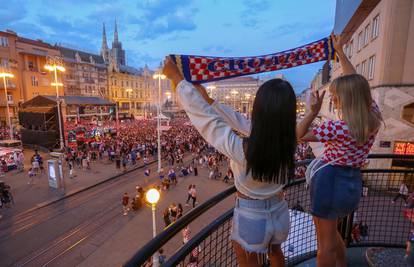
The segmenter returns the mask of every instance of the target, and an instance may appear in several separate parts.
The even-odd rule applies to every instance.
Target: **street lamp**
[[[60,109],[59,88],[59,86],[63,86],[63,83],[59,83],[57,77],[57,71],[64,72],[65,72],[65,69],[63,65],[63,59],[57,56],[51,57],[53,56],[49,56],[45,59],[47,60],[45,67],[45,69],[51,72],[54,72],[54,82],[50,85],[55,86],[56,90],[56,99],[57,103],[58,117],[60,137],[60,149],[63,150],[64,146],[62,130],[61,112]]]
[[[206,89],[210,90],[211,98],[215,98],[213,96],[213,90],[216,89],[216,86],[212,85],[210,85],[206,87],[208,88]]]
[[[160,196],[160,194],[158,190],[154,188],[152,188],[146,192],[146,198],[147,202],[151,204],[152,214],[153,234],[153,238],[157,237],[156,236],[156,218],[155,216],[156,206],[159,200]],[[153,267],[158,267],[159,265],[159,263],[158,252],[155,252],[153,256]]]
[[[233,90],[230,92],[233,96],[233,102],[234,108],[236,111],[236,94],[237,96],[239,92],[235,90]]]
[[[246,113],[248,118],[250,113],[249,106],[250,108],[250,102],[251,94],[249,93],[245,93],[245,98],[247,101],[247,108],[246,106],[247,111]]]
[[[131,99],[131,95],[133,91],[133,89],[129,88],[125,89],[125,90],[128,96],[129,100],[129,110],[130,114],[132,114],[131,107],[132,103]]]
[[[161,133],[160,125],[161,105],[161,80],[165,79],[167,77],[166,76],[160,73],[153,75],[153,79],[158,79],[158,96],[157,115],[157,137],[158,143],[157,141],[158,150],[157,148],[158,154],[158,173],[162,172],[161,171]]]
[[[5,70],[0,71],[0,77],[3,78],[4,88],[6,104],[6,110],[10,134],[10,139],[14,140],[13,129],[10,116],[8,99],[7,96],[7,85],[6,78],[13,78],[14,76],[12,73],[8,72]]]

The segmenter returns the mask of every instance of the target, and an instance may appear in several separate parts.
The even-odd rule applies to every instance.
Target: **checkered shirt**
[[[365,163],[370,150],[375,140],[376,135],[378,131],[371,135],[367,141],[362,145],[357,145],[356,140],[350,135],[349,128],[346,122],[342,120],[328,120],[313,129],[313,133],[320,142],[324,143],[323,161],[329,162],[341,157],[341,159],[331,164],[333,165],[348,166],[355,168],[361,168]],[[377,113],[380,114],[379,108],[374,101],[372,105],[372,110]]]

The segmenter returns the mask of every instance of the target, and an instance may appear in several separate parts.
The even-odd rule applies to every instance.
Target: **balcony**
[[[340,222],[338,228],[348,248],[348,254],[349,266],[368,266],[365,253],[361,253],[361,250],[370,247],[381,247],[404,248],[407,237],[410,231],[410,222],[401,215],[405,208],[402,202],[392,204],[391,200],[395,194],[388,189],[390,179],[412,182],[414,177],[414,156],[388,155],[369,155],[370,160],[381,159],[393,159],[406,160],[412,163],[410,168],[402,169],[387,168],[383,169],[366,169],[362,170],[366,190],[367,194],[362,197],[358,209]],[[198,252],[197,266],[237,266],[236,258],[230,241],[230,237],[233,209],[231,209],[213,220],[209,225],[197,233],[193,233],[193,238],[186,244],[176,248],[176,252],[167,258],[167,262],[161,266],[186,266],[190,261],[190,256],[195,248]],[[314,259],[316,255],[317,248],[315,231],[311,216],[308,212],[310,205],[309,193],[305,188],[305,180],[299,177],[285,186],[286,199],[290,208],[291,227],[288,239],[282,246],[287,266],[314,266]],[[197,207],[159,234],[142,248],[130,259],[123,265],[128,267],[141,266],[159,249],[179,235],[181,230],[216,205],[221,203],[236,192],[234,185],[220,193]],[[352,240],[351,233],[355,221],[364,222],[369,226],[369,235],[367,239],[356,243]],[[292,208],[300,201],[304,211],[299,211]],[[310,161],[297,162],[297,167],[305,167]],[[265,264],[267,259],[263,257]]]

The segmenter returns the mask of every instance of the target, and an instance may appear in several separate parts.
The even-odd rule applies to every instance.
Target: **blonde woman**
[[[344,75],[335,79],[330,86],[329,91],[333,104],[338,111],[339,120],[327,120],[317,127],[308,132],[308,128],[317,115],[319,111],[315,109],[310,112],[297,127],[297,135],[300,140],[314,142],[318,141],[324,143],[324,151],[321,165],[327,165],[315,173],[310,183],[311,211],[315,225],[318,243],[317,260],[317,267],[346,266],[345,244],[337,230],[338,219],[346,216],[356,209],[359,203],[362,192],[362,179],[360,169],[363,165],[373,144],[381,122],[381,116],[378,107],[372,98],[368,81],[362,76],[356,73],[354,68],[347,58],[342,49],[343,44],[340,36],[332,36],[335,49],[342,67]]]

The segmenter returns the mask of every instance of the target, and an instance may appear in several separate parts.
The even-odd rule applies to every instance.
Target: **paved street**
[[[143,168],[116,179],[39,209],[18,214],[6,214],[0,224],[0,250],[1,266],[37,266],[41,265],[58,266],[72,266],[80,264],[87,266],[112,266],[121,264],[152,237],[150,209],[146,207],[137,212],[132,212],[127,216],[122,216],[121,196],[125,192],[129,192],[131,197],[135,194],[135,185],[148,186],[159,182],[158,178],[149,178],[143,175]],[[203,201],[221,191],[228,185],[220,181],[209,180],[207,170],[199,167],[199,177],[192,176],[179,179],[178,185],[167,192],[163,192],[157,212],[159,232],[163,227],[162,215],[163,210],[173,202],[180,202],[184,204],[187,196],[187,189],[189,184],[197,184],[199,202]],[[217,216],[232,205],[232,201],[230,200],[213,211],[213,216]],[[208,220],[199,219],[192,227],[196,231],[207,224]],[[175,244],[171,243],[171,247],[165,247],[167,253],[174,251],[179,243]],[[151,164],[151,171],[153,175],[156,170],[156,164]],[[18,202],[19,194],[15,194],[16,202]],[[178,237],[176,242],[181,242]],[[186,206],[185,211],[190,210]]]

